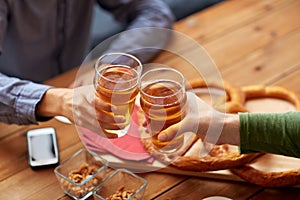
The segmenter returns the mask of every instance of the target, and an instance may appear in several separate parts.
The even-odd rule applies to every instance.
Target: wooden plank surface
[[[269,13],[282,8],[296,1],[292,0],[258,0],[234,2],[240,0],[230,0],[233,2],[223,2],[215,6],[214,5],[214,9],[208,9],[203,11],[195,16],[188,17],[183,20],[178,22],[174,27],[175,30],[180,30],[180,32],[187,35],[201,43],[206,43],[211,40],[213,40],[217,37],[230,32],[234,30],[238,27],[241,27],[247,24],[257,20],[263,17]]]
[[[275,199],[298,199],[300,198],[300,194],[299,189],[293,188],[282,188],[278,189],[265,189],[256,195],[251,198],[251,199],[255,200],[266,199],[264,200]]]
[[[188,198],[189,199],[201,199],[212,196],[223,196],[232,199],[247,199],[255,193],[261,190],[260,187],[243,183],[239,183],[230,181],[213,181],[210,179],[205,179],[191,178],[180,184],[168,191],[156,199],[161,200],[169,199],[176,200],[180,200]],[[232,193],[228,193],[229,190]]]
[[[228,1],[215,5],[213,9],[208,9],[194,15],[186,18],[176,23],[174,27],[174,30],[186,35],[191,38],[198,42],[202,45],[207,43],[223,35],[233,31],[238,27],[241,27],[262,17],[273,11],[281,8],[289,4],[295,0],[260,0],[233,2],[239,0],[232,0],[232,2],[228,2]],[[170,58],[167,53],[161,53],[156,60],[160,62]],[[190,47],[185,44],[177,47],[181,49],[178,51],[186,51]],[[177,42],[172,40],[171,40],[171,43]]]
[[[219,71],[223,78],[240,86],[256,84],[279,85],[293,90],[300,94],[299,80],[300,74],[300,11],[300,1],[296,0],[228,0],[176,23],[174,29],[187,36],[204,48],[216,63]],[[63,193],[58,184],[52,168],[35,171],[28,167],[27,160],[27,148],[24,133],[29,129],[40,127],[52,126],[56,128],[59,141],[60,158],[61,162],[68,158],[82,146],[74,126],[61,123],[54,119],[36,126],[21,126],[0,124],[0,199],[62,199],[67,200],[72,199]],[[296,199],[300,197],[300,189],[296,188],[276,189],[268,189],[237,181],[229,181],[194,177],[155,172],[139,174],[148,180],[148,185],[145,195],[145,199],[199,199],[219,195],[235,199]],[[182,70],[189,79],[199,76],[192,70],[193,66],[186,60],[168,52],[164,52],[155,58],[154,62],[161,63]],[[74,70],[45,83],[58,87],[68,87],[73,81],[77,71]],[[171,41],[177,51],[184,56],[195,58],[199,57],[192,45],[185,45],[177,41]],[[203,61],[200,65],[210,66],[210,61]]]
[[[288,5],[281,8],[267,15],[263,15],[258,19],[252,22],[234,30],[204,45],[207,50],[215,61],[218,67],[221,69],[232,64],[234,62],[240,59],[244,56],[252,52],[257,49],[269,44],[273,42],[278,38],[287,34],[299,28],[300,27],[299,20],[300,15],[299,11],[300,7],[300,1],[292,1]],[[244,40],[236,38],[244,38]],[[275,23],[273,20],[277,19]]]
[[[279,38],[273,42],[248,54],[241,59],[222,71],[223,78],[227,80],[234,83],[239,86],[243,86],[253,84],[269,84],[298,69],[299,69],[300,59],[300,49],[299,45],[300,35],[300,29],[298,29],[284,36]],[[293,87],[294,90],[298,88]],[[298,79],[292,79],[296,81]],[[287,87],[291,89],[291,87]]]

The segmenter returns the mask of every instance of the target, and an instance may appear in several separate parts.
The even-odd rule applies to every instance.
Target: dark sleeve
[[[3,43],[6,30],[7,24],[8,13],[8,9],[7,5],[5,1],[0,1],[0,55],[2,54],[3,50]]]
[[[175,18],[167,5],[163,1],[159,0],[97,0],[101,6],[112,13],[115,19],[127,25],[127,30],[111,38],[112,42],[107,51],[127,52],[135,55],[143,62],[150,60],[157,53],[161,50],[169,39],[171,34],[170,29],[171,29]]]
[[[257,113],[239,113],[240,123],[240,149],[241,153],[245,153],[264,152],[277,154],[296,157],[300,157],[300,112],[289,112],[285,113],[269,113],[265,114]]]
[[[128,24],[128,29],[146,27],[151,27],[172,28],[175,18],[169,7],[163,1],[159,0],[150,0],[152,1],[146,0],[98,0],[99,4],[105,9],[112,13],[115,19],[120,22]]]

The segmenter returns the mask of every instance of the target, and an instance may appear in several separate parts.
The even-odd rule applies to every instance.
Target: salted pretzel
[[[271,171],[269,172],[258,169],[249,163],[248,164],[231,169],[232,172],[248,182],[265,187],[281,187],[292,186],[300,184],[300,168],[283,171]],[[269,86],[256,85],[252,86],[247,86],[242,88],[242,90],[245,94],[246,101],[251,99],[268,98],[272,98],[285,100],[291,103],[295,106],[295,110],[300,110],[300,98],[298,94],[292,91],[282,87],[278,86]],[[271,157],[275,155],[270,154]],[[255,162],[251,163],[255,165]]]
[[[245,97],[243,93],[240,88],[236,86],[225,80],[222,81],[222,85],[215,83],[207,83],[205,80],[197,78],[199,79],[194,79],[189,82],[189,84],[187,84],[186,89],[189,90],[201,88],[214,88],[224,90],[226,93],[226,97],[215,105],[214,104],[214,108],[218,110],[218,111],[230,113],[235,113],[243,111],[246,111],[243,105],[245,102]]]

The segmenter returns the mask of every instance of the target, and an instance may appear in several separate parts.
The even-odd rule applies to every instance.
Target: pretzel
[[[285,100],[291,103],[295,106],[296,110],[300,110],[300,98],[298,94],[293,91],[290,90],[283,87],[277,86],[268,86],[258,85],[254,85],[252,86],[248,86],[242,87],[242,90],[245,95],[245,97],[246,101],[252,99],[262,98],[266,98],[267,97],[280,99]]]
[[[223,80],[223,88],[220,84],[214,83],[206,83],[205,80],[201,79],[194,79],[189,82],[189,85],[186,85],[186,89],[189,90],[200,88],[214,88],[223,90],[227,93],[225,97],[222,101],[217,103],[217,105],[214,105],[215,109],[222,112],[233,113],[242,112],[247,110],[242,106],[245,102],[245,97],[241,89],[232,84],[227,81]],[[224,105],[225,102],[225,107]]]
[[[283,187],[292,186],[300,184],[300,168],[296,169],[277,172],[267,172],[259,170],[248,164],[235,168],[231,169],[232,172],[246,181],[250,183],[265,187]],[[251,99],[260,98],[267,98],[265,97],[281,99],[288,101],[294,105],[296,110],[300,110],[300,98],[298,94],[294,92],[283,87],[277,86],[269,86],[255,85],[253,86],[247,86],[242,88],[242,90],[245,94],[246,101]]]
[[[203,156],[196,155],[186,156],[180,156],[172,162],[172,165],[178,168],[183,170],[194,171],[212,171],[219,170],[228,169],[243,165],[250,162],[257,157],[262,154],[239,154],[238,150],[234,151],[230,151],[227,144],[222,145],[215,145],[207,155]],[[198,144],[202,139],[198,139]]]
[[[280,172],[266,172],[258,170],[248,165],[244,165],[239,167],[232,169],[231,170],[234,174],[240,177],[246,181],[250,183],[265,187],[283,187],[294,186],[300,184],[300,169],[289,170]]]

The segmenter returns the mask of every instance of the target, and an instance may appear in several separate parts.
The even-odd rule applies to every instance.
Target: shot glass
[[[184,135],[176,136],[171,140],[166,142],[160,142],[157,137],[159,132],[180,121],[184,118],[185,114],[186,95],[185,86],[185,79],[183,75],[178,71],[174,69],[170,68],[159,68],[150,70],[141,76],[139,83],[140,97],[140,104],[143,111],[144,111],[147,122],[147,128],[155,148],[159,151],[163,153],[171,153],[175,152],[183,145],[184,141]]]
[[[118,128],[108,129],[99,119],[99,124],[103,131],[109,137],[120,137],[124,136],[127,132],[130,124],[130,119],[138,92],[138,81],[142,72],[142,66],[141,62],[137,58],[132,55],[125,53],[107,53],[100,57],[97,61],[95,65],[95,70],[94,85],[96,92],[96,96],[109,104],[114,105],[116,109],[113,110],[113,115],[120,115],[124,116],[126,120],[125,124],[125,128]]]
[[[93,194],[94,200],[111,200],[116,199],[137,200],[142,200],[144,197],[145,190],[147,185],[147,181],[144,179],[129,171],[125,169],[119,169],[115,171],[102,182],[93,192]]]

